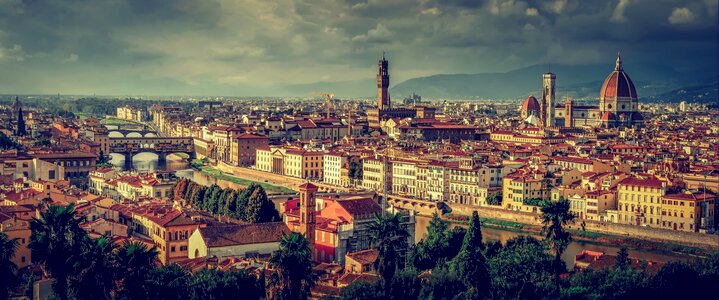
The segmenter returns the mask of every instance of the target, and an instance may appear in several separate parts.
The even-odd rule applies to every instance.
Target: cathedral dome
[[[522,105],[521,108],[522,111],[538,111],[540,110],[540,106],[538,101],[537,100],[534,96],[528,96]]]
[[[630,78],[622,68],[622,62],[619,54],[617,57],[615,69],[608,75],[603,84],[600,93],[600,100],[615,100],[618,98],[625,98],[636,99],[637,97],[635,86]]]

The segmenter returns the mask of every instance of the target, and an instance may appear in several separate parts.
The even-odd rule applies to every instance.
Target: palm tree
[[[40,218],[35,218],[30,224],[30,228],[32,232],[29,244],[34,261],[44,265],[44,271],[49,273],[55,280],[53,287],[56,296],[61,300],[67,299],[68,295],[68,278],[73,273],[74,260],[77,258],[75,254],[81,252],[81,244],[87,233],[80,227],[81,219],[75,217],[74,204],[65,207],[52,205],[45,211],[41,214]]]
[[[372,245],[377,248],[379,252],[378,265],[378,271],[384,282],[386,291],[390,285],[393,277],[400,265],[402,259],[401,252],[407,250],[407,237],[410,235],[401,223],[402,214],[399,212],[395,214],[391,214],[386,217],[376,214],[373,223],[370,224],[368,228]]]
[[[145,243],[126,241],[117,251],[115,258],[115,263],[118,267],[117,271],[119,283],[118,286],[118,298],[125,299],[143,299],[146,295],[146,282],[150,273],[154,268],[159,259],[157,258],[158,252],[156,247],[149,248]]]
[[[543,225],[542,232],[549,247],[555,251],[554,268],[555,291],[559,296],[560,288],[560,274],[566,270],[562,261],[561,256],[571,241],[571,235],[564,228],[564,226],[574,221],[575,215],[569,211],[570,203],[562,197],[556,202],[547,200],[543,201],[541,209],[542,215],[542,221]]]
[[[78,256],[73,269],[78,271],[71,277],[70,284],[70,288],[76,299],[110,299],[112,290],[115,285],[116,269],[113,258],[116,247],[107,237],[101,237],[97,239],[86,237],[82,244],[82,249]]]
[[[307,299],[311,288],[314,284],[314,276],[312,268],[311,251],[310,246],[307,240],[303,235],[294,232],[283,236],[280,242],[280,249],[272,254],[270,262],[277,271],[269,280],[270,299]]]
[[[16,249],[18,244],[17,239],[9,239],[5,233],[0,232],[0,278],[3,278],[0,281],[0,299],[6,299],[8,295],[8,290],[12,287],[16,280],[16,273],[17,267],[12,261]]]

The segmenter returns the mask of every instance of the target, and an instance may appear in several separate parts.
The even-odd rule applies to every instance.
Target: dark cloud
[[[717,62],[717,0],[623,0],[601,1],[557,0],[540,1],[504,0],[125,0],[106,1],[90,0],[0,0],[0,92],[73,92],[174,94],[179,93],[240,94],[263,93],[278,85],[319,81],[350,80],[372,77],[377,57],[385,50],[391,58],[394,82],[416,76],[440,73],[469,73],[502,71],[535,64],[554,63],[583,64],[611,62],[616,51],[623,51],[626,63],[647,64],[667,64],[679,69],[707,68]]]

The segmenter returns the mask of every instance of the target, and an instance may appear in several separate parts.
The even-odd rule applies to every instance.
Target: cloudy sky
[[[557,0],[551,1],[475,0],[0,0],[0,93],[206,95],[252,95],[269,93],[277,86],[324,81],[341,81],[371,78],[375,75],[377,58],[385,51],[390,60],[393,84],[412,77],[442,73],[475,73],[505,71],[536,64],[574,64],[611,63],[619,50],[626,63],[656,63],[669,64],[680,70],[704,69],[717,71],[717,0]]]

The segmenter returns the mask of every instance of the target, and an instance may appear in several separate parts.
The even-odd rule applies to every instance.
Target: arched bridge
[[[129,169],[132,168],[132,158],[136,153],[146,152],[157,153],[159,164],[164,164],[167,154],[176,153],[187,153],[190,157],[194,157],[194,145],[193,138],[189,137],[111,137],[109,146],[110,152],[125,155],[125,167]]]
[[[438,202],[416,199],[409,198],[395,195],[388,195],[388,204],[389,204],[397,208],[403,209],[412,210],[422,215],[428,215],[430,216],[436,212],[442,214],[446,208],[443,202]]]
[[[134,133],[139,134],[140,137],[147,137],[151,134],[156,136],[157,134],[155,130],[146,125],[142,124],[121,124],[119,125],[112,125],[117,128],[112,129],[108,129],[109,133],[115,132],[120,134],[124,137],[128,137],[129,134]]]

